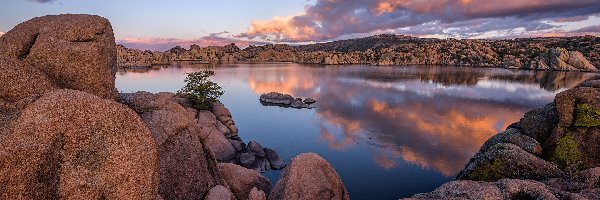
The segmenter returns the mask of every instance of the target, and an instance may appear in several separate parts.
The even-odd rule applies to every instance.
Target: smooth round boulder
[[[0,57],[10,58],[25,61],[44,73],[61,88],[84,91],[108,99],[115,99],[118,95],[115,86],[116,60],[116,48],[114,36],[110,22],[106,19],[99,16],[78,14],[65,14],[61,15],[51,15],[33,18],[14,27],[0,38]]]
[[[283,199],[288,200],[296,200],[300,199],[307,200],[334,199],[332,200],[349,200],[349,194],[341,179],[335,170],[325,159],[314,153],[304,153],[295,157],[285,169],[279,180],[270,194],[268,199],[277,200]]]
[[[205,200],[235,200],[235,198],[229,189],[221,185],[217,185],[210,190],[205,198]]]
[[[241,166],[229,163],[219,163],[218,166],[220,172],[227,183],[230,187],[232,192],[237,199],[247,199],[253,188],[256,188],[267,193],[271,191],[271,184],[268,179],[263,176],[259,173],[254,170],[248,169]]]
[[[2,188],[1,199],[155,199],[159,180],[158,173],[159,169],[156,145],[149,131],[136,113],[124,105],[83,92],[72,90],[55,90],[46,94],[27,106],[16,120],[9,134],[1,139],[0,152],[0,184]]]

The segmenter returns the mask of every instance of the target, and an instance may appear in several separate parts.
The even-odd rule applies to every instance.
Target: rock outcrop
[[[0,37],[0,57],[14,59],[22,61],[43,73],[59,88],[72,89],[87,92],[108,99],[114,99],[118,96],[115,87],[116,57],[115,40],[110,22],[100,16],[64,14],[40,17],[21,23]]]
[[[563,48],[552,48],[546,53],[542,53],[536,60],[531,63],[531,69],[547,70],[570,71],[574,70],[589,71],[594,71],[598,69],[586,59],[580,52],[576,51],[569,51]]]
[[[159,179],[158,157],[155,143],[149,131],[135,112],[123,105],[83,92],[71,90],[55,90],[47,93],[26,107],[15,121],[8,134],[0,137],[0,183],[2,190],[1,199],[101,199],[109,198],[126,199],[150,199],[155,197]]]
[[[344,200],[350,199],[347,191],[339,176],[330,164],[317,154],[311,153],[305,153],[295,157],[285,169],[279,180],[273,189],[269,196],[269,199],[279,199],[294,200],[298,199],[311,200],[323,199]]]
[[[412,198],[417,199],[456,198],[491,199],[600,199],[600,157],[598,152],[600,139],[600,85],[598,80],[591,80],[558,94],[554,102],[542,107],[528,112],[520,121],[509,126],[507,130],[489,139],[469,162],[457,177],[458,181],[447,183],[430,193],[418,194]]]
[[[160,63],[166,60],[173,61],[232,62],[290,62],[306,64],[341,65],[359,64],[368,65],[440,65],[486,67],[499,67],[515,69],[555,70],[568,71],[596,71],[600,64],[600,37],[589,36],[556,38],[529,38],[500,40],[466,39],[459,40],[450,39],[419,38],[400,35],[383,34],[362,38],[296,46],[277,44],[268,44],[261,46],[250,46],[241,50],[232,44],[220,47],[206,47],[202,48],[196,45],[192,45],[189,50],[177,47],[165,52],[144,52],[132,50],[119,51],[126,54],[118,57],[133,58],[130,62],[120,62],[118,66],[123,67],[131,66],[137,63]]]

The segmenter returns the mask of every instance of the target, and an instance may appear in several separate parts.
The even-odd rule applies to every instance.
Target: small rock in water
[[[316,103],[316,100],[315,100],[311,98],[306,98],[303,102],[306,104],[311,104]]]
[[[316,102],[315,100],[311,98],[307,98],[303,100],[302,98],[295,98],[292,96],[288,94],[276,93],[277,92],[273,92],[269,93],[263,94],[260,96],[260,100],[263,105],[275,105],[285,107],[289,107],[301,109],[302,108],[308,108],[310,109],[315,107],[309,105],[312,104]]]
[[[299,100],[297,100],[293,101],[290,105],[290,107],[295,108],[308,108],[308,105]]]
[[[263,147],[257,142],[255,141],[251,141],[248,143],[248,147],[249,151],[250,152],[259,157],[260,157],[264,158],[266,155],[264,149],[263,151]]]
[[[267,157],[267,158],[270,163],[271,168],[278,170],[279,170],[283,169],[286,165],[286,164],[279,156],[274,150],[268,148],[264,148],[264,152],[266,153]]]

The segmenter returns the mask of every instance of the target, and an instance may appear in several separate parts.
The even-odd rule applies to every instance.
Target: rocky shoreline
[[[447,183],[430,193],[414,195],[413,199],[463,198],[476,199],[600,199],[600,155],[599,151],[600,131],[600,80],[591,80],[558,94],[554,102],[540,108],[530,111],[519,121],[509,126],[507,130],[494,136],[484,143],[480,150],[457,176],[457,181]]]
[[[314,153],[300,154],[286,164],[274,150],[262,147],[257,141],[243,142],[229,110],[219,102],[212,103],[210,110],[195,110],[186,96],[172,93],[156,93],[140,92],[119,94],[115,88],[116,58],[116,46],[110,22],[100,16],[67,14],[38,17],[22,23],[0,37],[0,145],[0,199],[249,199],[253,200],[278,199],[304,199],[303,195],[315,199],[349,199],[348,193],[339,176],[328,162]],[[274,186],[259,173],[271,169],[284,169],[280,179]]]
[[[570,71],[597,71],[600,66],[600,37],[589,36],[556,38],[527,38],[503,40],[465,39],[466,40],[420,38],[398,35],[384,35],[308,45],[292,46],[283,44],[256,46],[252,46],[242,49],[233,44],[223,46],[203,47],[192,45],[187,49],[177,46],[165,52],[129,49],[122,45],[117,46],[117,64],[119,68],[126,68],[144,66],[163,65],[178,61],[222,62],[230,63],[262,63],[285,62],[304,64],[337,65],[353,65],[357,64],[366,65],[391,66],[434,65],[485,67],[495,67],[515,69]]]

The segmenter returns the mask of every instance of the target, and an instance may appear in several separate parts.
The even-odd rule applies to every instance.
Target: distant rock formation
[[[248,62],[252,63],[271,62],[291,62],[305,64],[344,65],[357,64],[390,66],[421,65],[438,65],[488,67],[497,67],[523,69],[572,71],[596,71],[600,65],[600,38],[592,36],[557,38],[534,38],[507,40],[495,40],[467,39],[463,40],[422,38],[385,34],[361,38],[306,45],[292,46],[282,44],[257,46],[250,46],[241,50],[232,44],[221,47],[206,47],[202,48],[196,45],[192,45],[189,50],[177,47],[162,53],[158,52],[161,56],[146,54],[143,58],[129,62],[123,62],[119,66],[125,68],[136,62],[150,64],[155,62],[160,63],[164,57],[171,61],[180,61],[233,62]],[[118,57],[131,57],[129,54]],[[132,51],[119,51],[125,53]]]
[[[450,198],[454,197],[480,199],[600,199],[600,188],[598,184],[600,180],[600,128],[600,80],[591,80],[558,94],[554,102],[542,107],[528,112],[520,121],[509,126],[507,130],[491,138],[482,146],[480,150],[457,176],[458,181],[447,183],[430,193],[414,195],[414,199]],[[562,49],[555,52],[565,53]]]

